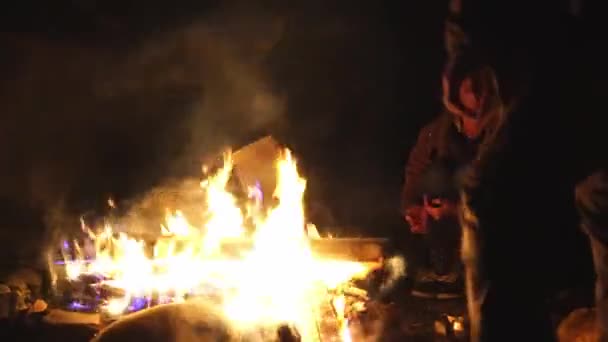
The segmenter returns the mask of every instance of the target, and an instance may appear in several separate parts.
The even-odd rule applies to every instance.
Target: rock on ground
[[[237,334],[228,321],[223,317],[221,313],[208,303],[198,300],[193,300],[185,303],[162,305],[127,316],[111,324],[100,332],[94,340],[96,342],[131,342],[137,340],[154,342],[155,341],[172,341],[176,342],[197,341],[236,341]]]
[[[573,311],[559,324],[558,331],[558,338],[559,342],[593,342],[598,341],[598,335],[596,323],[596,313],[594,308],[581,308]]]

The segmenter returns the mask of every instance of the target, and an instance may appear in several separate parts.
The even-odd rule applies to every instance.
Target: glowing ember
[[[296,327],[304,341],[318,340],[318,309],[324,302],[331,301],[340,325],[341,340],[350,341],[344,295],[340,294],[331,299],[330,293],[339,293],[339,287],[354,277],[365,275],[369,270],[363,263],[323,259],[313,254],[309,240],[321,238],[313,225],[306,225],[302,203],[306,182],[298,173],[296,163],[289,150],[284,150],[277,163],[276,205],[265,213],[260,210],[260,203],[263,195],[258,187],[249,190],[251,202],[245,214],[238,206],[235,198],[226,188],[233,168],[231,154],[225,154],[224,167],[200,185],[206,196],[206,203],[202,203],[204,222],[202,227],[194,227],[180,211],[168,212],[152,253],[146,253],[146,243],[124,233],[115,234],[109,224],[96,233],[83,226],[91,239],[94,258],[87,261],[84,250],[88,249],[74,242],[76,258],[64,256],[67,279],[74,281],[85,275],[97,275],[100,286],[115,290],[118,294],[103,303],[101,307],[105,314],[115,316],[168,301],[179,302],[189,295],[219,293],[219,301],[228,317],[241,329],[249,329],[270,324],[289,324]],[[227,255],[222,246],[240,241],[247,247],[239,247],[237,257]],[[247,233],[245,222],[253,222],[254,229]]]

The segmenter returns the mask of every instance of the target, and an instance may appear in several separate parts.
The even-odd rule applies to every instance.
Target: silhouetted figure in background
[[[597,167],[598,147],[602,145],[598,130],[601,125],[593,122],[593,115],[600,107],[593,77],[599,77],[591,37],[582,35],[584,27],[579,25],[559,3],[554,6],[512,0],[506,4],[470,1],[453,1],[450,11],[447,41],[461,41],[460,52],[486,54],[497,72],[501,93],[508,112],[508,119],[492,143],[482,147],[463,180],[463,260],[466,266],[468,307],[471,324],[472,341],[555,340],[555,333],[549,304],[557,291],[579,286],[591,277],[589,256],[585,254],[584,236],[578,232],[572,190],[577,182]]]

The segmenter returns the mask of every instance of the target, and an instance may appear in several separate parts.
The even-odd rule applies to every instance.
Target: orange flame
[[[69,279],[75,279],[82,274],[101,274],[110,279],[106,284],[125,291],[124,296],[110,301],[102,310],[115,316],[124,312],[133,296],[171,293],[174,298],[181,299],[189,292],[206,283],[222,288],[222,304],[225,312],[237,326],[245,329],[264,323],[289,323],[295,325],[305,341],[316,340],[315,308],[328,298],[328,292],[353,278],[368,273],[367,267],[363,263],[323,259],[313,254],[308,239],[320,237],[314,226],[307,227],[302,203],[307,182],[297,172],[297,164],[289,150],[284,150],[277,162],[277,186],[274,194],[278,203],[265,214],[250,210],[255,227],[251,240],[252,248],[240,250],[241,258],[230,260],[223,255],[222,246],[224,242],[236,239],[246,240],[245,218],[234,197],[226,188],[233,167],[231,153],[226,153],[224,167],[201,184],[206,196],[205,224],[201,227],[193,227],[180,211],[169,212],[161,229],[161,236],[154,246],[153,256],[146,255],[145,243],[123,233],[115,235],[109,225],[95,234],[87,229],[94,242],[96,257],[93,262],[85,263],[82,254],[75,260],[66,260],[66,274]],[[344,316],[344,296],[338,296],[334,302],[342,327],[342,339],[349,342],[348,323]]]

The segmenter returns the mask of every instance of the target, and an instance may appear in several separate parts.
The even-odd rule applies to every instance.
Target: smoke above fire
[[[126,197],[140,194],[165,181],[168,175],[198,174],[202,157],[229,145],[234,146],[282,122],[284,98],[277,94],[264,69],[265,57],[281,39],[285,21],[278,12],[267,8],[252,8],[245,2],[223,2],[220,6],[193,20],[119,39],[80,41],[29,34],[2,36],[12,52],[3,70],[8,77],[0,85],[0,100],[4,105],[0,126],[0,161],[3,166],[0,176],[0,204],[4,211],[13,214],[5,224],[14,227],[32,226],[28,239],[44,240],[42,226],[52,230],[105,201],[109,196]],[[6,228],[2,237],[13,241],[18,229]],[[43,216],[45,221],[24,222],[23,216]]]
[[[285,19],[277,14],[243,5],[222,7],[200,21],[185,27],[179,27],[170,31],[157,34],[143,41],[141,45],[131,48],[131,52],[121,62],[113,65],[112,76],[99,83],[95,88],[98,96],[108,99],[119,98],[126,95],[158,92],[164,98],[185,97],[178,106],[187,113],[185,117],[177,118],[180,137],[185,144],[185,157],[191,159],[228,144],[232,145],[237,141],[260,130],[265,130],[280,119],[283,113],[283,99],[275,93],[264,66],[264,62],[271,50],[281,39]],[[171,139],[167,139],[166,145],[172,144]],[[153,100],[143,97],[144,102]]]

